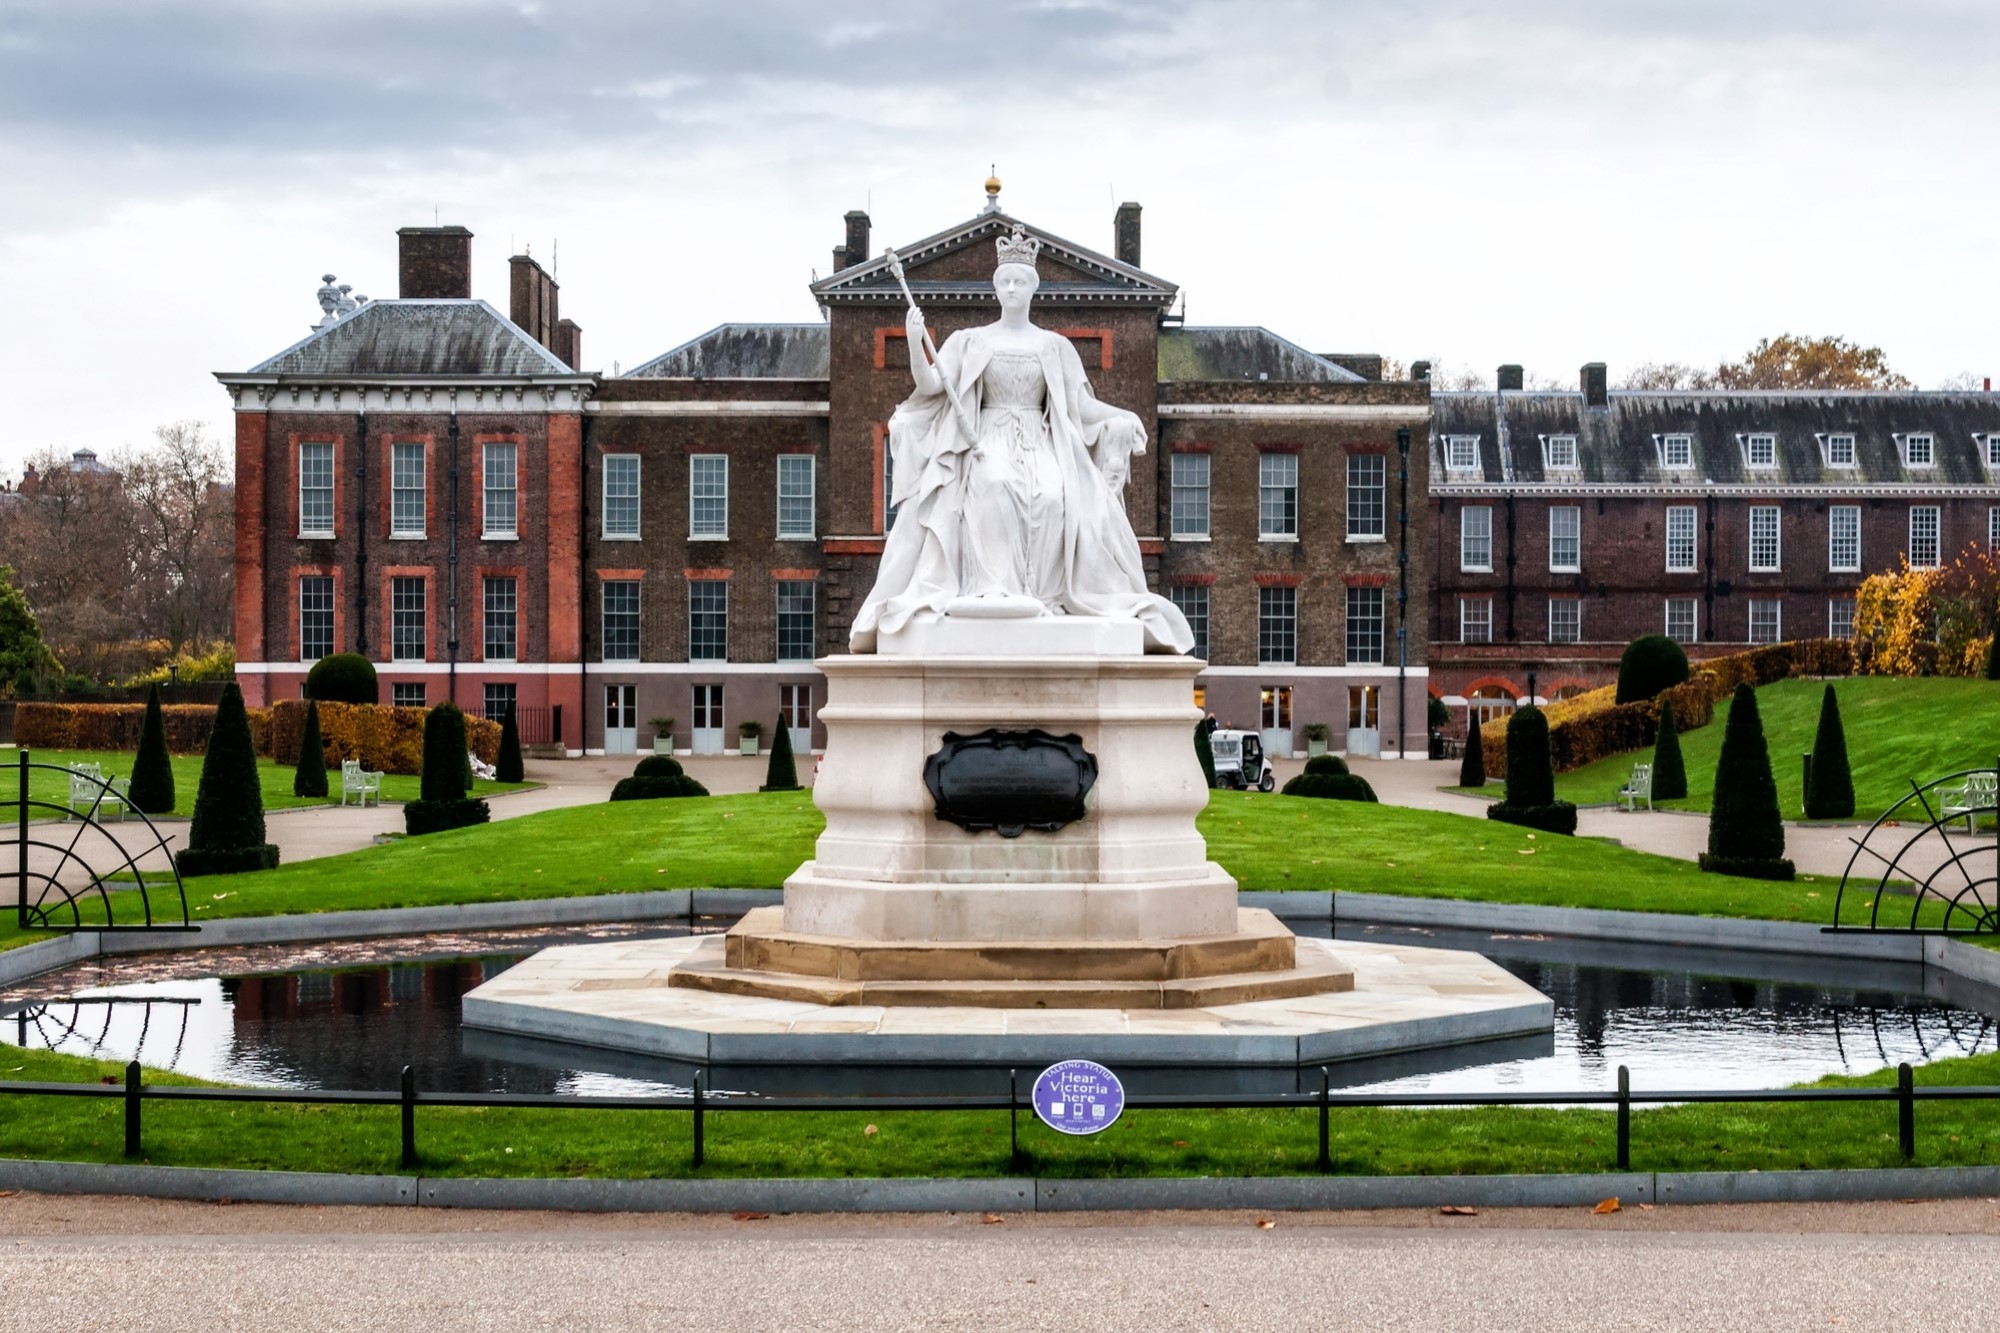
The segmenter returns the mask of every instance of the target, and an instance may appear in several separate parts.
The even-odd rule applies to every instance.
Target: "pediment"
[[[1042,244],[1037,267],[1043,281],[1035,299],[1038,305],[1124,305],[1165,308],[1177,297],[1175,284],[999,212],[990,212],[897,250],[913,293],[925,304],[993,304],[994,242],[1017,226]],[[902,291],[881,255],[812,283],[811,292],[821,305],[903,304]]]

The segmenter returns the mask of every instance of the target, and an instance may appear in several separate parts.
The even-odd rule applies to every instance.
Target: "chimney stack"
[[[1581,366],[1581,388],[1587,407],[1608,407],[1608,376],[1606,363],[1592,362]]]
[[[1114,227],[1115,257],[1121,262],[1136,268],[1141,265],[1141,205],[1136,202],[1123,202],[1116,208]]]
[[[559,287],[553,278],[530,256],[524,254],[510,257],[510,319],[543,346],[560,357],[561,353],[557,344],[557,331],[559,323]]]
[[[550,349],[567,365],[573,370],[580,369],[580,345],[581,333],[580,326],[573,319],[563,318],[556,325],[556,345]]]
[[[1524,382],[1523,366],[1516,364],[1502,364],[1497,371],[1497,388],[1502,391],[1522,391]]]
[[[461,225],[399,228],[399,299],[466,299],[470,297],[471,253],[472,233]]]
[[[864,210],[850,210],[845,215],[845,243],[846,263],[843,267],[859,264],[870,258],[870,217]]]
[[[1410,365],[1410,379],[1415,382],[1429,382],[1431,377],[1432,363],[1426,360],[1419,360]]]

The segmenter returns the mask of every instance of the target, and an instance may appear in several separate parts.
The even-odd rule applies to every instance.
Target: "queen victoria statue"
[[[939,349],[930,345],[922,314],[912,301],[906,320],[915,392],[892,414],[888,437],[897,517],[887,537],[878,577],[853,626],[850,647],[864,654],[912,622],[942,617],[995,620],[1068,615],[1138,621],[1148,652],[1186,653],[1194,643],[1187,621],[1171,603],[1147,590],[1137,540],[1124,511],[1122,494],[1131,456],[1146,451],[1146,430],[1137,415],[1097,400],[1070,341],[1029,321],[1039,244],[1018,227],[1000,240],[993,282],[1001,313],[996,322],[950,335]]]

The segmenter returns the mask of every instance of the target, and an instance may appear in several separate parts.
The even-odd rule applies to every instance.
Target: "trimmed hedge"
[[[698,780],[683,775],[654,777],[633,776],[622,779],[615,785],[609,799],[619,801],[706,796],[710,793]]]
[[[1362,777],[1345,771],[1334,773],[1302,773],[1287,781],[1280,794],[1308,798],[1376,803],[1378,799],[1370,784]]]
[[[359,759],[368,770],[407,775],[421,773],[426,709],[320,702],[318,708],[327,765],[335,768],[347,759]],[[296,765],[304,728],[306,700],[284,700],[269,708],[269,746],[263,752],[280,764]],[[495,763],[500,753],[501,724],[481,719],[465,718],[468,748],[484,762]]]
[[[1686,682],[1690,677],[1689,663],[1685,651],[1679,643],[1663,634],[1644,635],[1628,643],[1622,655],[1615,693],[1615,703],[1622,704],[1652,699],[1664,691]]]
[[[634,769],[633,776],[643,778],[670,777],[679,777],[684,775],[684,768],[677,759],[668,755],[652,755],[640,759]]]
[[[90,704],[22,701],[15,706],[15,742],[28,748],[135,751],[142,738],[147,708],[145,704]],[[168,753],[188,755],[205,753],[213,727],[216,709],[214,705],[168,705],[160,710]],[[270,709],[246,709],[254,746],[259,754],[268,754],[272,723]]]
[[[1311,758],[1306,763],[1303,771],[1305,775],[1324,775],[1329,776],[1350,774],[1351,770],[1345,760],[1340,756],[1329,753]]]
[[[306,697],[324,702],[334,702],[355,705],[374,705],[379,703],[379,685],[375,667],[366,657],[355,653],[339,653],[323,657],[309,670],[304,689]]]
[[[1556,834],[1574,836],[1577,824],[1577,807],[1568,801],[1554,801],[1547,805],[1530,807],[1514,805],[1503,801],[1489,806],[1486,813],[1489,819]]]

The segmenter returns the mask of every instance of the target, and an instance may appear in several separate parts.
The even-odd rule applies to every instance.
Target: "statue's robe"
[[[1055,609],[1068,614],[1140,621],[1148,652],[1189,652],[1194,638],[1184,616],[1171,602],[1148,591],[1137,540],[1118,497],[1112,495],[1090,452],[1107,425],[1083,425],[1083,404],[1094,397],[1078,355],[1068,339],[1040,329],[1036,350],[1046,388],[1045,419],[1051,434],[1062,483],[1062,566]],[[941,615],[961,591],[961,550],[971,448],[942,386],[936,393],[915,392],[892,414],[888,435],[896,519],[887,537],[875,586],[855,619],[849,646],[856,653],[874,652],[878,633],[895,633],[917,615]],[[941,380],[952,385],[976,422],[980,416],[982,375],[993,354],[993,341],[983,327],[951,334],[939,350],[936,365]]]

